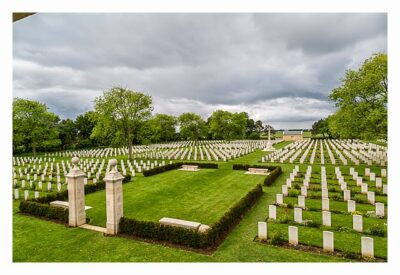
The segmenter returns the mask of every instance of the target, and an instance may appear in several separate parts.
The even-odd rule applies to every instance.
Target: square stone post
[[[116,167],[118,163],[116,159],[112,159],[108,162],[111,168],[109,172],[105,176],[104,180],[106,184],[106,209],[107,219],[106,230],[107,234],[114,235],[118,234],[119,228],[119,223],[120,219],[123,215],[123,206],[122,181],[124,178],[121,173],[117,171]]]
[[[79,161],[79,157],[73,157],[71,162],[74,166],[66,176],[68,184],[68,190],[69,212],[69,226],[76,227],[82,225],[86,223],[85,203],[84,192],[84,185],[83,180],[85,175],[78,167]]]

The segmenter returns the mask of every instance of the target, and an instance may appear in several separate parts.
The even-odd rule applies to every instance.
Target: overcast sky
[[[154,113],[164,113],[178,115],[184,112],[195,112],[206,118],[216,109],[248,112],[253,119],[265,121],[277,128],[310,128],[313,122],[334,112],[334,104],[326,99],[331,90],[339,85],[345,70],[359,67],[373,52],[387,52],[387,14],[170,14],[46,14],[40,13],[14,23],[14,96],[41,101],[62,118],[75,118],[78,114],[93,109],[93,99],[106,90],[116,85],[151,94],[154,104]]]

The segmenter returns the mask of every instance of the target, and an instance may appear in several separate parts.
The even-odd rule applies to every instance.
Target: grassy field
[[[281,186],[295,165],[289,164],[280,164],[283,170],[282,174],[271,187],[264,187],[264,194],[256,204],[212,255],[205,255],[158,244],[152,244],[137,240],[129,240],[119,237],[105,237],[100,233],[78,228],[69,228],[64,225],[23,215],[18,212],[18,202],[14,201],[13,228],[13,261],[18,262],[172,262],[327,262],[350,261],[347,259],[316,253],[300,251],[259,243],[254,240],[257,234],[257,222],[265,220],[268,214],[268,205],[275,202],[275,194],[281,192]],[[171,209],[185,218],[210,223],[226,211],[227,205],[232,204],[261,179],[256,176],[246,177],[249,181],[240,180],[241,172],[232,173],[232,163],[243,163],[256,164],[267,152],[257,151],[253,153],[235,160],[220,164],[220,169],[214,171],[205,169],[195,177],[193,174],[184,174],[179,179],[175,177],[179,171],[173,171],[146,178],[134,178],[133,182],[124,185],[124,210],[126,216],[138,217],[155,220],[164,215],[171,216]],[[94,209],[88,210],[88,215],[92,217],[92,222],[96,224],[102,224],[104,220],[105,206],[102,211],[100,204],[104,202],[103,192],[86,195],[86,205],[97,206],[99,213]],[[322,235],[307,233],[319,229],[302,227],[299,231],[299,238],[317,244],[321,242]],[[165,200],[172,196],[182,196],[163,205],[156,198],[151,202],[140,201],[140,192],[157,196]],[[160,194],[168,191],[168,182],[174,185],[178,190],[181,186],[181,194]],[[195,200],[198,207],[186,209],[185,205],[190,205],[191,198]],[[273,226],[283,226],[283,231],[287,231],[287,225],[281,224],[275,224],[268,228],[273,231]],[[345,238],[341,239],[335,232],[335,246],[337,237],[345,244]],[[193,184],[195,190],[185,187],[189,184]],[[333,166],[326,165],[328,171],[334,170]],[[287,144],[282,142],[275,147],[281,147]],[[306,169],[307,165],[300,165],[301,169]],[[202,190],[201,187],[205,187],[212,190]],[[203,208],[205,204],[214,206]],[[197,178],[192,182],[189,177]],[[169,181],[162,183],[165,179]]]
[[[132,183],[124,184],[123,188],[124,206],[124,216],[141,220],[155,221],[156,222],[163,217],[177,218],[187,220],[196,221],[205,224],[211,224],[219,220],[226,211],[258,184],[263,182],[264,177],[256,175],[246,175],[241,171],[236,171],[225,169],[202,169],[197,172],[191,172],[175,170],[149,177],[138,176],[134,178]],[[105,226],[106,222],[106,217],[105,190],[90,194],[85,197],[86,205],[94,207],[87,212],[92,224],[101,226]]]

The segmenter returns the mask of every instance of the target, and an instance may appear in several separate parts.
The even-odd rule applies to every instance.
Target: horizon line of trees
[[[388,89],[387,66],[387,54],[381,53],[375,53],[370,58],[366,59],[359,69],[346,71],[340,86],[332,90],[329,96],[329,100],[332,101],[337,109],[335,113],[325,118],[316,121],[312,126],[312,134],[330,138],[374,140],[387,140],[387,111]]]
[[[88,111],[77,116],[74,120],[69,118],[63,119],[49,110],[45,104],[37,101],[19,98],[13,98],[13,148],[14,154],[28,153],[32,152],[35,156],[38,151],[47,151],[77,149],[114,146],[126,146],[130,148],[134,145],[166,142],[184,140],[209,140],[260,139],[263,133],[267,132],[269,127],[274,131],[272,126],[263,124],[262,120],[254,120],[245,112],[231,112],[223,110],[216,110],[206,119],[195,113],[189,112],[176,116],[165,114],[153,114],[152,96],[120,87],[113,87],[95,99],[94,110]],[[129,149],[130,157],[132,153]]]

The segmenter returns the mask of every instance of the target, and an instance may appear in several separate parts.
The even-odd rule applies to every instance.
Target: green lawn
[[[263,182],[264,177],[257,175],[245,175],[243,171],[237,171],[225,169],[202,169],[197,172],[191,172],[175,170],[149,177],[138,176],[134,178],[132,183],[123,184],[124,210],[124,216],[141,220],[155,221],[156,222],[163,217],[168,217],[194,221],[209,225],[219,220],[226,211],[258,184]],[[106,217],[105,190],[90,194],[85,197],[86,205],[94,207],[87,212],[92,224],[101,226],[105,226],[106,222]]]
[[[281,186],[294,168],[294,164],[279,164],[284,171],[271,187],[264,187],[264,194],[256,204],[228,236],[212,255],[205,255],[157,244],[152,244],[137,240],[130,240],[120,237],[105,237],[100,233],[78,228],[69,228],[64,225],[18,214],[18,202],[14,202],[13,229],[13,261],[18,262],[165,262],[328,262],[349,261],[342,258],[316,253],[299,251],[260,243],[253,241],[257,234],[257,222],[265,220],[268,215],[268,205],[275,203],[275,194],[281,192]],[[153,220],[157,220],[162,216],[172,216],[171,209],[181,217],[206,223],[212,223],[248,190],[264,177],[243,175],[243,171],[231,171],[233,163],[242,163],[257,164],[267,152],[258,151],[235,160],[220,164],[220,170],[203,169],[199,174],[179,171],[173,171],[146,178],[139,176],[130,183],[124,184],[124,211],[126,216]],[[86,195],[86,205],[97,206],[87,212],[95,224],[104,224],[105,207],[104,202],[104,192]],[[307,242],[317,246],[322,244],[322,229],[300,227],[299,232],[300,242]],[[346,238],[353,238],[348,232],[339,233],[335,232],[335,245],[339,247],[346,244]],[[287,224],[270,224],[269,231],[273,233],[274,227],[282,227],[283,232],[287,232]],[[143,194],[156,196],[149,202],[140,199]],[[359,253],[359,243],[350,249]],[[328,174],[335,166],[326,165]],[[382,245],[376,243],[378,251],[382,251]],[[308,165],[299,165],[303,172]],[[168,185],[173,185],[174,189],[169,191]],[[281,143],[275,146],[280,147],[287,144]],[[320,169],[318,165],[313,165],[314,169]],[[168,200],[163,204],[159,199]],[[181,190],[177,194],[173,190]],[[357,170],[364,169],[361,165]]]

